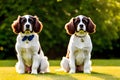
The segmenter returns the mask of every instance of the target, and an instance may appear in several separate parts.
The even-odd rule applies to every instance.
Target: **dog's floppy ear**
[[[75,32],[74,20],[76,19],[72,18],[71,18],[69,22],[65,24],[65,28],[67,33],[70,35],[74,34]]]
[[[88,23],[87,30],[89,33],[93,33],[96,32],[96,26],[93,21],[92,21],[90,17],[88,17]]]
[[[34,16],[35,20],[35,24],[33,28],[33,31],[37,33],[41,32],[43,27],[42,23],[40,22],[37,16]]]
[[[20,22],[21,16],[18,16],[17,20],[14,21],[11,26],[13,30],[14,33],[19,34],[17,33],[21,32]]]

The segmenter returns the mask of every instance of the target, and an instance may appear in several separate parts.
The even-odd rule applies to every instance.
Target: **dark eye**
[[[82,22],[86,24],[87,22],[88,24],[88,20],[87,19],[83,19]]]
[[[25,23],[27,21],[26,18],[21,18],[21,23]]]
[[[35,22],[34,21],[34,20],[30,18],[30,19],[27,20],[31,23]]]
[[[76,20],[75,18],[75,22],[77,25],[80,21],[80,19],[78,17]]]

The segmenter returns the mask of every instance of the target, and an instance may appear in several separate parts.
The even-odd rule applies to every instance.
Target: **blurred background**
[[[93,44],[92,59],[103,59],[120,58],[120,0],[0,0],[0,59],[16,59],[16,54],[15,47],[16,39],[17,35],[13,33],[12,28],[11,30],[11,25],[13,21],[17,19],[18,15],[22,16],[26,14],[36,15],[40,18],[39,19],[43,24],[43,29],[41,33],[39,35],[41,45],[44,52],[46,56],[50,59],[61,59],[66,53],[68,44],[70,37],[66,32],[64,28],[64,26],[71,18],[81,14],[90,17],[96,25],[97,30],[95,34],[90,34]]]

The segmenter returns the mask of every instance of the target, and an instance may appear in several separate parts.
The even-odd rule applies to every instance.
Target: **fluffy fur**
[[[71,19],[68,23],[66,23],[65,27],[66,31],[70,36],[71,34],[71,36],[68,46],[66,57],[63,57],[61,62],[61,66],[64,71],[66,72],[73,73],[83,71],[85,73],[91,73],[91,62],[90,57],[91,59],[92,44],[91,39],[89,35],[89,33],[94,33],[96,28],[96,26],[90,18],[82,15],[80,15],[76,17]]]
[[[42,30],[43,26],[41,22],[39,20],[37,16],[27,15],[23,15],[25,16],[18,16],[17,20],[14,21],[12,25],[13,32],[17,34],[18,34],[16,41],[15,50],[16,48],[18,61],[16,64],[16,70],[17,72],[22,74],[23,73],[27,72],[28,73],[35,74],[40,73],[38,72],[44,73],[49,71],[49,64],[48,60],[46,56],[44,56],[44,54],[41,48],[39,41],[39,37],[37,33],[38,33]]]

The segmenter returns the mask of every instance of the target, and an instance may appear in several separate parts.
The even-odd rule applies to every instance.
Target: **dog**
[[[16,66],[16,72],[21,73],[19,74],[27,73],[36,74],[40,73],[44,73],[49,72],[49,64],[48,60],[46,56],[44,56],[44,54],[40,45],[39,38],[38,34],[37,33],[41,32],[41,31],[43,27],[42,23],[39,20],[37,16],[27,15],[23,15],[25,16],[18,16],[17,20],[14,21],[11,26],[12,26],[13,32],[16,34],[18,34],[16,41],[15,50],[16,48],[18,63],[17,61],[15,68]]]
[[[91,73],[91,59],[90,61],[91,57],[92,45],[91,39],[89,35],[89,33],[94,33],[96,30],[96,26],[90,18],[83,15],[78,15],[77,17],[71,18],[71,20],[67,23],[66,23],[65,27],[66,31],[70,36],[71,34],[71,36],[68,46],[66,57],[63,57],[60,64],[62,69],[66,72],[73,73],[77,72],[81,72],[81,71],[85,73]]]

